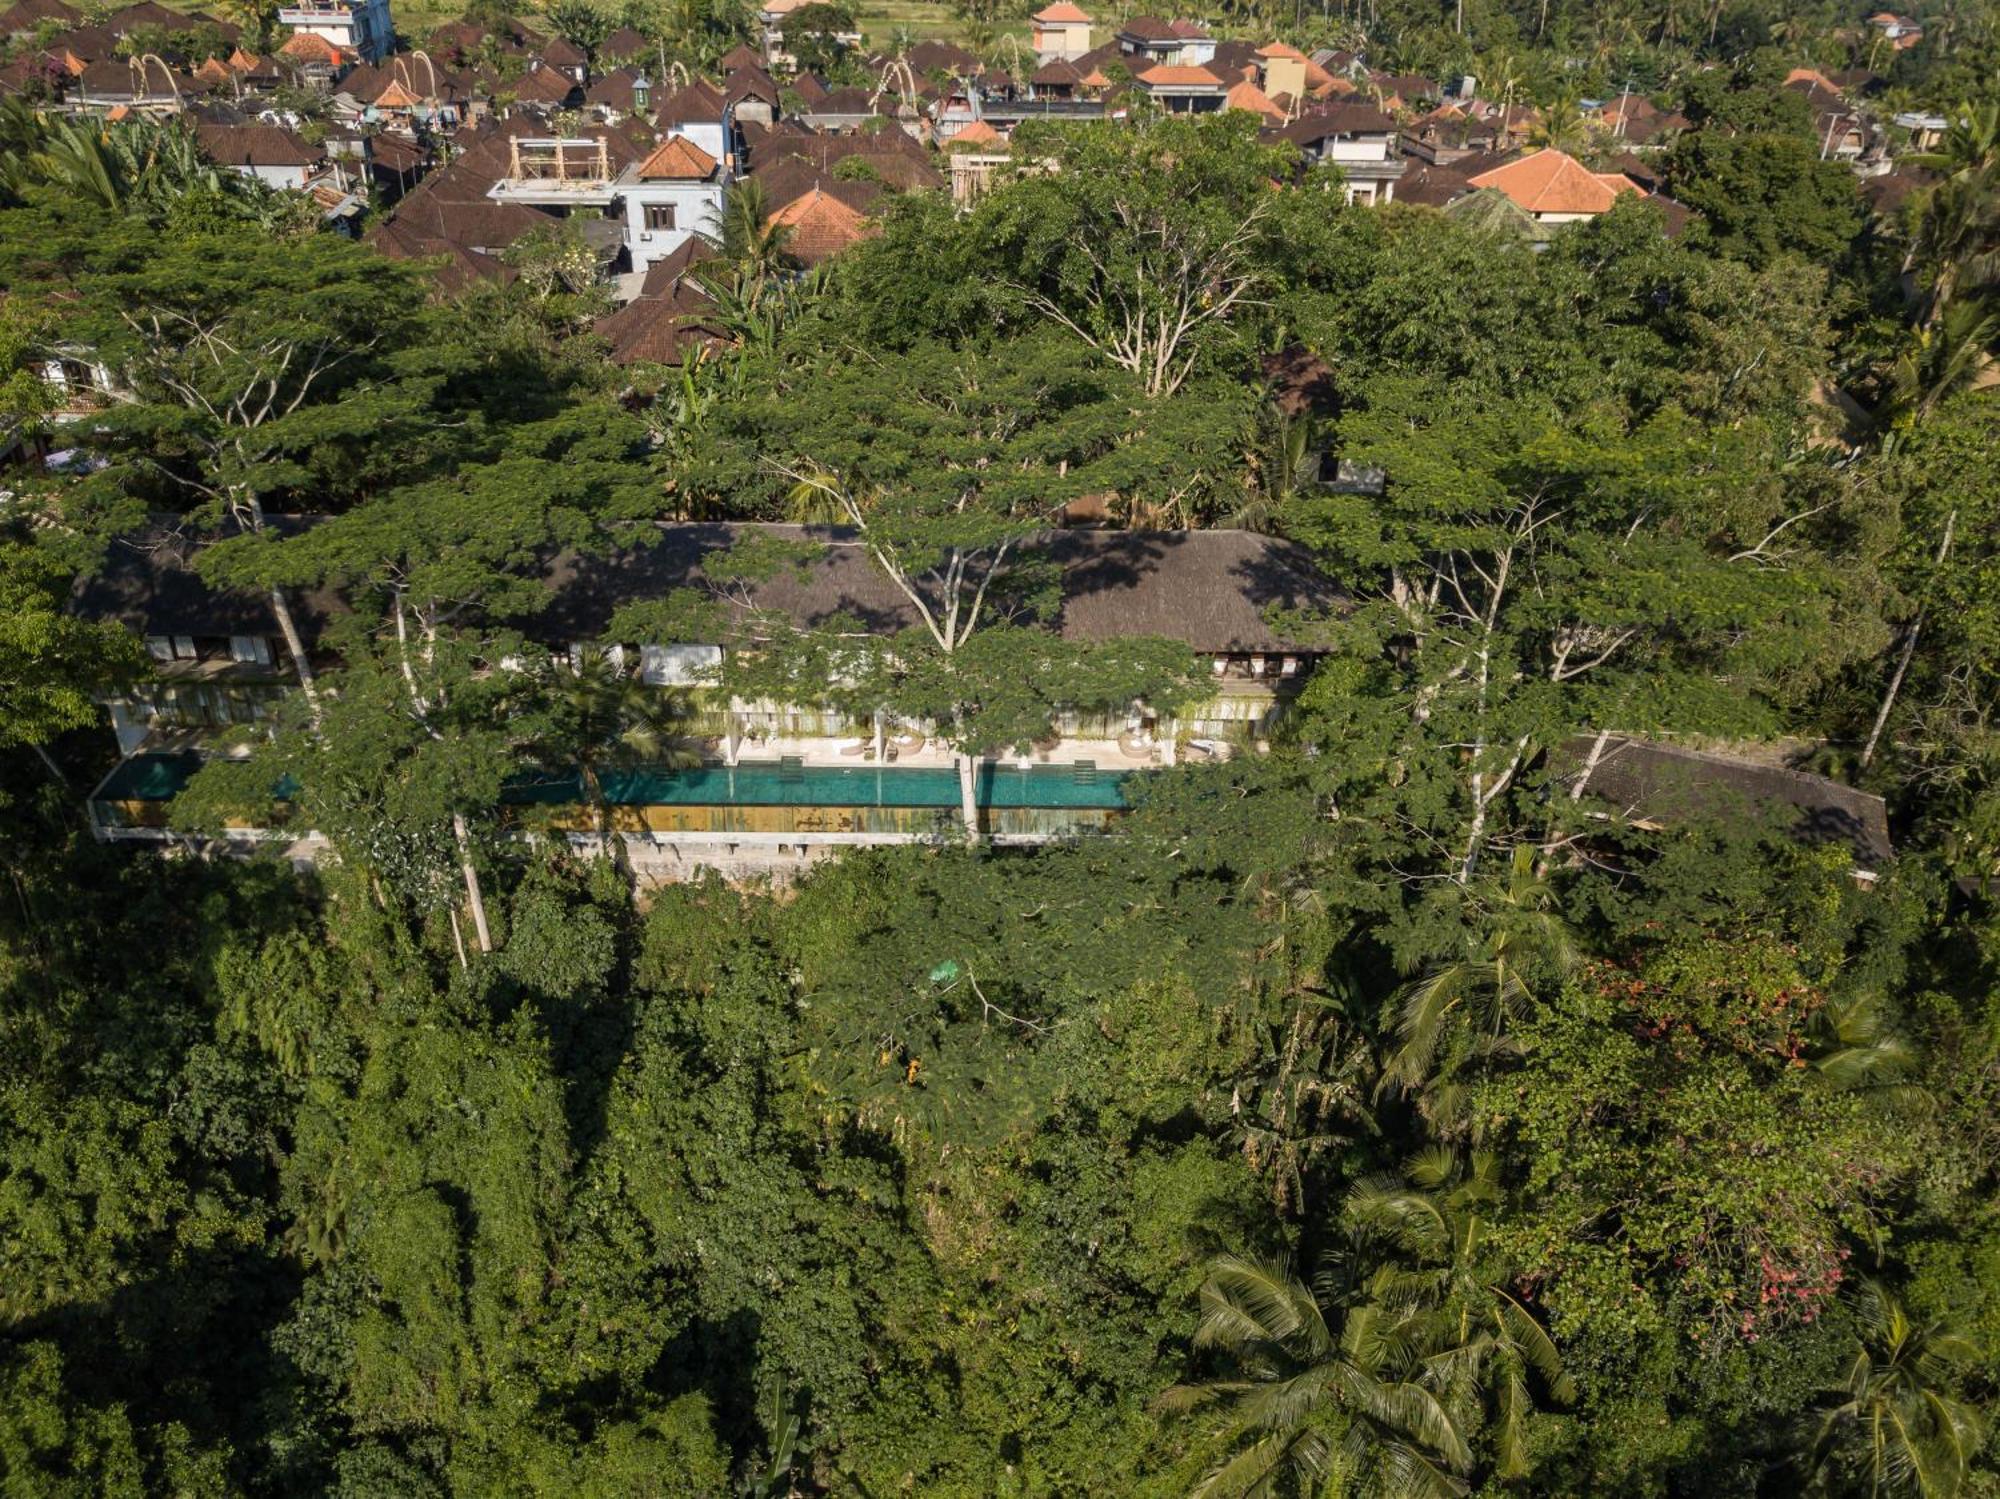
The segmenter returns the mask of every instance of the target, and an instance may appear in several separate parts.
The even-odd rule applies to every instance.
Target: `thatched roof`
[[[1876,871],[1894,858],[1883,800],[1830,779],[1782,767],[1613,734],[1584,782],[1585,794],[1635,820],[1658,824],[1774,815],[1803,841],[1840,843],[1852,850],[1858,871]],[[1565,794],[1584,773],[1596,736],[1579,736],[1550,751],[1550,769]]]
[[[207,532],[165,516],[142,532],[113,540],[97,571],[80,577],[72,589],[71,609],[88,618],[120,621],[141,634],[202,636],[271,635],[276,631],[268,595],[257,590],[220,590],[209,587],[194,570],[194,559],[206,544],[238,533],[233,527]],[[301,631],[309,641],[315,640],[331,616],[347,608],[331,588],[302,593],[294,589],[288,597]],[[267,520],[268,530],[279,535],[293,533],[313,523],[310,519],[273,516]]]
[[[1043,551],[1064,569],[1063,605],[1055,625],[1065,637],[1085,641],[1151,634],[1182,640],[1199,652],[1283,651],[1298,645],[1264,620],[1267,608],[1331,611],[1345,604],[1344,594],[1314,567],[1305,549],[1275,538],[1242,531],[1149,532],[1092,530],[1052,532]],[[919,617],[851,532],[836,529],[716,523],[661,525],[656,542],[609,558],[564,558],[552,572],[557,600],[533,627],[569,639],[595,638],[621,604],[706,585],[701,564],[745,535],[759,532],[821,549],[804,573],[788,568],[753,587],[755,607],[776,610],[807,629],[847,614],[884,633],[918,626]]]
[[[1093,641],[1147,635],[1181,640],[1200,653],[1274,652],[1302,648],[1265,619],[1267,610],[1333,611],[1345,606],[1345,595],[1319,571],[1301,546],[1243,531],[1153,532],[1082,530],[1050,532],[1039,550],[1063,569],[1063,603],[1051,625],[1069,639]],[[810,559],[802,569],[787,567],[749,589],[753,607],[780,612],[805,629],[850,616],[872,632],[891,633],[920,624],[916,613],[850,531],[782,525],[661,523],[652,541],[605,556],[562,555],[545,572],[555,596],[548,609],[521,623],[534,636],[554,644],[599,637],[619,606],[708,586],[702,564],[746,537],[759,533],[799,545]],[[99,571],[77,584],[72,607],[86,617],[118,620],[143,633],[210,636],[271,633],[268,602],[261,593],[210,590],[191,566],[201,538],[165,519],[146,532],[114,542]],[[302,632],[310,643],[344,605],[331,589],[292,598]],[[270,528],[281,533],[317,523],[314,517],[273,517]]]

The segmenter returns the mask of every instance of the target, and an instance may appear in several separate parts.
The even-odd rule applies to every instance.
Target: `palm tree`
[[[1909,218],[1910,236],[1903,264],[1904,275],[1914,279],[1913,293],[1919,293],[1915,322],[1925,328],[1934,323],[1957,296],[1988,294],[2000,278],[2000,204],[2000,163],[1989,162],[1947,175],[1924,195]]]
[[[743,177],[730,186],[714,229],[700,233],[702,240],[727,263],[759,278],[776,277],[785,267],[785,251],[790,229],[770,223],[771,214],[762,182],[754,177]]]
[[[1244,500],[1229,517],[1231,526],[1254,531],[1267,531],[1273,526],[1279,512],[1318,480],[1322,449],[1318,424],[1309,412],[1278,412],[1271,447],[1257,462],[1259,485],[1246,491]]]
[[[1565,87],[1547,106],[1529,129],[1528,143],[1539,148],[1560,150],[1573,155],[1580,153],[1591,144],[1592,136],[1590,124],[1583,115],[1579,97],[1573,88]]]
[[[1964,1335],[1938,1323],[1918,1324],[1895,1296],[1870,1281],[1859,1295],[1860,1338],[1842,1383],[1829,1392],[1835,1398],[1818,1423],[1806,1460],[1813,1488],[1827,1494],[1950,1496],[1958,1492],[1986,1434],[1982,1413],[1950,1392],[1957,1376],[1979,1364],[1980,1352]]]
[[[1433,1146],[1409,1161],[1404,1177],[1377,1177],[1362,1181],[1350,1193],[1344,1208],[1347,1225],[1362,1243],[1380,1239],[1408,1258],[1407,1265],[1382,1267],[1371,1281],[1371,1296],[1383,1305],[1430,1317],[1440,1347],[1426,1360],[1453,1416],[1469,1429],[1485,1404],[1491,1407],[1497,1474],[1503,1478],[1521,1478],[1529,1470],[1525,1427],[1534,1406],[1529,1380],[1536,1375],[1556,1403],[1568,1404],[1577,1393],[1551,1337],[1512,1289],[1515,1270],[1489,1241],[1489,1213],[1499,1201],[1498,1161],[1491,1153],[1475,1152],[1464,1160],[1446,1147]]]
[[[592,644],[583,647],[566,663],[558,662],[546,683],[539,707],[541,719],[530,749],[536,759],[552,771],[576,770],[600,839],[609,834],[609,808],[603,788],[603,773],[610,768],[642,765],[684,769],[702,762],[698,747],[679,732],[689,715],[689,705],[680,696],[644,683],[638,663],[627,665],[619,653]]]
[[[1417,1094],[1419,1109],[1441,1135],[1454,1135],[1465,1129],[1466,1071],[1517,1048],[1511,1030],[1535,1002],[1531,982],[1564,974],[1577,962],[1573,934],[1555,907],[1553,892],[1537,870],[1532,845],[1515,848],[1505,877],[1480,891],[1485,930],[1467,934],[1463,955],[1433,966],[1398,992],[1398,1045],[1385,1064],[1380,1088]]]
[[[1348,1308],[1336,1337],[1314,1292],[1291,1275],[1287,1266],[1223,1255],[1214,1262],[1201,1292],[1202,1315],[1194,1344],[1223,1352],[1235,1366],[1232,1376],[1171,1388],[1158,1399],[1163,1410],[1215,1412],[1226,1453],[1195,1487],[1195,1497],[1268,1494],[1289,1478],[1312,1491],[1335,1474],[1368,1474],[1381,1494],[1400,1496],[1461,1495],[1472,1454],[1444,1404],[1418,1380],[1422,1354],[1408,1321],[1366,1302]]]

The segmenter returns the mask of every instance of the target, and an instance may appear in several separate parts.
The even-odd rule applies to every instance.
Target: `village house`
[[[1222,108],[1229,91],[1218,76],[1207,68],[1196,64],[1162,64],[1149,67],[1136,75],[1134,82],[1141,91],[1164,111],[1177,114],[1193,114],[1213,112]]]
[[[1470,189],[1496,189],[1538,225],[1556,225],[1592,218],[1609,210],[1620,196],[1627,194],[1644,196],[1643,190],[1626,175],[1615,173],[1593,173],[1564,152],[1543,148],[1467,178]]]
[[[626,168],[614,183],[623,201],[626,221],[625,239],[633,271],[644,271],[700,234],[715,231],[719,225],[727,179],[720,161],[687,136],[672,133],[644,160]]]
[[[1069,0],[1058,0],[1034,14],[1030,19],[1032,49],[1038,64],[1053,61],[1072,61],[1091,51],[1093,18]]]
[[[1370,105],[1355,103],[1316,106],[1311,112],[1282,127],[1276,135],[1298,147],[1307,162],[1336,164],[1343,172],[1347,202],[1372,204],[1393,202],[1397,183],[1407,168],[1397,149],[1397,124],[1392,118]]]
[[[1215,43],[1201,27],[1185,20],[1168,21],[1140,15],[1125,22],[1116,35],[1116,46],[1130,61],[1129,66],[1135,76],[1149,66],[1199,66],[1211,60],[1215,53]]]
[[[1913,18],[1884,11],[1870,16],[1868,22],[1878,35],[1896,50],[1905,50],[1920,43],[1925,33],[1920,23]]]
[[[310,145],[293,132],[279,126],[259,124],[216,124],[197,120],[194,130],[204,154],[217,164],[278,189],[303,190],[317,171],[327,163],[327,152]]]
[[[389,0],[304,0],[304,3],[280,6],[277,20],[295,33],[319,37],[343,51],[368,62],[378,62],[396,47]]]

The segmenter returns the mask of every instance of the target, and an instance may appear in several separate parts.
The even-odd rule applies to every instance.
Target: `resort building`
[[[676,693],[687,708],[684,732],[702,751],[699,769],[635,768],[604,778],[616,833],[641,874],[662,879],[699,866],[741,873],[792,867],[842,845],[948,840],[961,835],[961,757],[931,724],[879,708],[744,699],[722,687],[724,653],[756,617],[890,635],[918,625],[918,613],[854,535],[830,529],[722,524],[662,524],[647,543],[607,555],[565,555],[550,562],[551,605],[520,624],[557,657],[603,638],[620,606],[694,592],[715,601],[722,640],[624,641],[613,648],[649,684]],[[1123,813],[1130,776],[1189,760],[1222,758],[1259,748],[1318,658],[1316,646],[1276,620],[1322,618],[1342,608],[1345,598],[1296,545],[1254,533],[1069,530],[1050,533],[1035,551],[1061,571],[1060,606],[1042,626],[1080,643],[1150,635],[1184,642],[1204,664],[1199,696],[1169,718],[1142,701],[1059,715],[1040,742],[982,759],[972,768],[982,834],[998,843],[1040,842],[1106,829]],[[265,596],[209,589],[192,567],[197,547],[166,529],[122,542],[75,596],[79,613],[122,621],[144,637],[157,665],[156,679],[110,705],[124,759],[91,797],[92,824],[102,839],[165,839],[167,803],[207,754],[238,752],[295,682]],[[595,840],[575,779],[522,777],[507,790],[508,815],[524,830]],[[806,561],[752,583],[711,580],[705,566],[752,535],[793,546]],[[328,590],[290,599],[308,654],[314,656],[344,601]],[[279,838],[312,856],[310,829],[245,827],[244,839]]]

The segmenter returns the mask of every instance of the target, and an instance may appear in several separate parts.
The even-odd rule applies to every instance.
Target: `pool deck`
[[[1087,760],[1108,773],[1155,768],[1168,763],[1163,744],[1144,757],[1129,753],[1115,741],[1064,738],[1047,750],[1036,749],[1025,755],[1007,753],[986,757],[1002,767],[1069,766]],[[824,737],[774,738],[742,741],[736,750],[739,761],[766,761],[797,757],[805,766],[851,768],[875,764],[872,741],[863,739],[831,741]],[[892,749],[885,762],[900,768],[949,769],[956,767],[958,754],[936,740],[927,740],[922,750]]]

